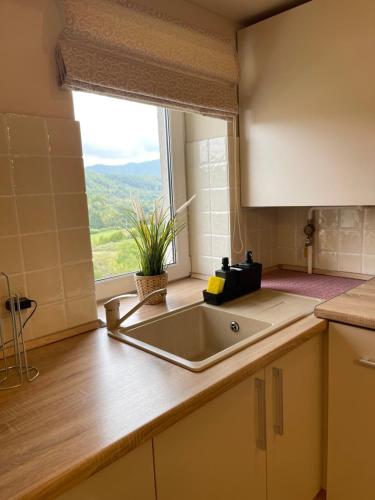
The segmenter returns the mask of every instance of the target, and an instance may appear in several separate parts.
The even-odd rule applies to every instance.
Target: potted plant
[[[186,227],[186,219],[181,219],[182,214],[195,196],[194,196],[172,214],[169,208],[164,208],[162,201],[158,199],[155,203],[153,209],[147,216],[139,201],[133,201],[132,207],[128,212],[128,231],[130,235],[134,240],[137,246],[140,270],[134,275],[136,287],[138,295],[141,300],[150,293],[156,290],[167,287],[168,279],[168,275],[166,269],[166,262],[168,253],[175,238]],[[145,302],[148,304],[156,304],[165,301],[165,295],[157,295]]]

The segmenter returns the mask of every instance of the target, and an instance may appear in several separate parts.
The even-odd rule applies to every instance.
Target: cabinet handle
[[[358,364],[362,366],[375,369],[375,361],[372,361],[368,359],[363,358],[359,358],[357,361]]]
[[[280,435],[284,435],[284,427],[283,404],[283,371],[279,368],[273,367],[272,371],[273,377],[273,384],[274,406],[274,412],[273,410],[274,418],[274,423],[273,428],[275,433]]]
[[[255,378],[256,398],[257,415],[256,422],[256,445],[258,449],[266,450],[266,406],[265,385],[265,381],[261,379]]]

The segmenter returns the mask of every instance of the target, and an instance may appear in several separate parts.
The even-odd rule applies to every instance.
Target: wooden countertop
[[[315,309],[315,314],[317,317],[339,322],[371,329],[375,329],[375,278],[374,278],[357,287],[346,292],[345,293],[319,305]]]
[[[26,384],[19,389],[0,392],[0,438],[1,448],[0,471],[0,498],[8,500],[19,498],[38,499],[50,498],[68,489],[125,454],[197,408],[326,328],[326,322],[311,315],[249,347],[203,372],[194,373],[108,337],[104,328],[80,335],[29,352],[29,361],[39,368],[41,375],[36,381]]]

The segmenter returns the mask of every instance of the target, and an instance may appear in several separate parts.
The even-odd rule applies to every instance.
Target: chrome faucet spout
[[[154,291],[150,293],[140,301],[133,307],[124,315],[120,318],[120,300],[123,298],[133,298],[138,296],[135,294],[126,294],[117,296],[112,298],[104,304],[106,315],[107,328],[110,330],[114,330],[120,327],[123,322],[131,316],[147,302],[148,300],[156,295],[160,295],[165,296],[167,293],[167,289],[163,288]]]

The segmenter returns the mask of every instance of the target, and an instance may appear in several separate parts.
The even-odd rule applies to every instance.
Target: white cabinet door
[[[328,473],[327,486],[328,500],[369,500],[375,498],[375,461],[374,457],[375,443],[375,331],[334,323],[330,323],[329,338],[329,388],[328,411],[329,418],[328,425]]]
[[[375,1],[314,0],[239,31],[238,39],[241,73],[239,90],[240,110],[240,142],[242,206],[257,206],[375,205],[375,143],[374,139],[375,119],[375,66],[373,60],[375,41]]]
[[[155,475],[158,500],[266,500],[266,453],[264,449],[265,413],[265,395],[261,395],[264,388],[264,370],[251,377],[213,400],[154,438]]]
[[[322,459],[322,340],[321,336],[316,336],[279,359],[266,368],[267,406],[267,500],[311,500],[319,493],[321,485]]]
[[[58,497],[59,500],[155,500],[155,490],[153,464],[152,445],[151,441],[134,450],[89,478]]]

